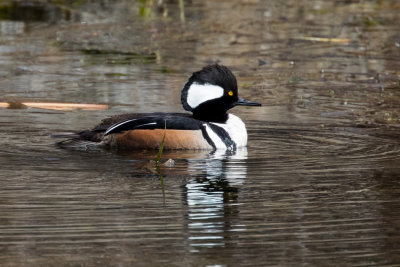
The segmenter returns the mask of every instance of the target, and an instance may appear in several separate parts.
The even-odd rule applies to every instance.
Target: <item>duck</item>
[[[121,150],[155,149],[159,149],[164,139],[163,149],[225,150],[234,151],[247,145],[248,138],[246,126],[238,116],[227,112],[232,108],[238,106],[261,106],[261,103],[246,100],[239,97],[236,77],[227,66],[213,64],[203,67],[200,71],[193,72],[181,91],[181,101],[183,108],[190,113],[163,113],[159,112],[149,113],[131,113],[112,116],[102,120],[99,124],[91,129],[76,132],[66,140],[56,143],[64,148],[75,147],[101,146]]]

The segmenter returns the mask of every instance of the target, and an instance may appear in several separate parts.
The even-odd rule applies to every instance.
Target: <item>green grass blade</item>
[[[156,164],[159,165],[161,158],[163,150],[166,134],[166,119],[165,122],[165,128],[163,137],[158,153],[156,161]]]

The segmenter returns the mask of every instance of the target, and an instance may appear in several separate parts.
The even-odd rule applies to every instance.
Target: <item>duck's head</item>
[[[182,104],[185,110],[192,112],[194,118],[205,121],[218,122],[225,122],[228,118],[227,111],[233,107],[238,105],[249,106],[261,106],[261,104],[256,102],[252,102],[239,97],[236,78],[230,70],[226,67],[221,65],[216,64],[204,67],[201,71],[194,72],[182,90],[181,97]]]

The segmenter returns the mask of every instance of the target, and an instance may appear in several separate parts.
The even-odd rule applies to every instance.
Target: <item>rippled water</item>
[[[0,4],[0,102],[13,102],[9,108],[0,108],[0,266],[52,266],[56,265],[115,266],[396,266],[400,264],[400,157],[399,6],[397,1],[256,1],[183,1],[179,3],[159,1],[75,2],[52,4],[36,2],[9,1]],[[97,150],[79,151],[58,149],[54,144],[53,133],[90,128],[105,117],[123,112],[181,111],[179,92],[190,73],[211,62],[218,62],[230,66],[237,76],[241,94],[245,98],[262,102],[262,108],[236,108],[231,110],[246,122],[249,135],[248,148],[231,154],[190,151],[164,151],[163,158],[176,160],[173,167],[162,166],[160,176],[151,160],[157,156],[155,150],[124,153]],[[62,111],[23,107],[20,102],[58,102],[109,104],[108,110],[84,110]]]

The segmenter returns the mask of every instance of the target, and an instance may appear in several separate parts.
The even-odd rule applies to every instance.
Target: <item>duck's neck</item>
[[[223,112],[217,112],[210,110],[204,110],[198,111],[200,110],[194,110],[193,113],[193,118],[203,121],[221,123],[225,123],[228,119],[228,115],[226,112],[222,113]]]

